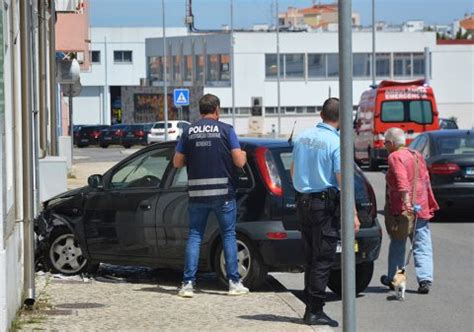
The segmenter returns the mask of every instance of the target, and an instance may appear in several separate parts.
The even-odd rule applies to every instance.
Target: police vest
[[[235,167],[232,159],[231,150],[229,139],[229,132],[232,127],[224,123],[210,119],[201,119],[190,126],[188,130],[183,136],[185,144],[186,154],[186,160],[188,176],[188,190],[190,201],[208,201],[211,199],[233,199],[235,196],[235,189],[237,180]]]

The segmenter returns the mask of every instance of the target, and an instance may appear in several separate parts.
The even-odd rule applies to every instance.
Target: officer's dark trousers
[[[325,289],[326,289],[331,269],[335,261],[338,238],[338,232],[340,221],[339,206],[328,209],[324,199],[311,197],[304,195],[298,195],[297,202],[297,213],[300,224],[305,257],[305,287],[306,305],[314,312],[321,311],[325,303],[326,296]]]

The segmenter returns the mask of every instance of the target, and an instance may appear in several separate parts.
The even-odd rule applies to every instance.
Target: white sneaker
[[[183,282],[181,287],[178,293],[178,296],[185,298],[191,298],[194,296],[193,287],[193,283],[190,281],[187,282]]]
[[[249,293],[249,289],[244,286],[240,280],[238,282],[234,282],[231,280],[229,280],[229,290],[228,295],[233,296],[235,296],[244,295]]]

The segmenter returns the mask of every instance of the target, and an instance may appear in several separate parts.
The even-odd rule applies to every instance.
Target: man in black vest
[[[188,210],[189,220],[189,234],[187,244],[183,283],[178,295],[182,297],[193,297],[193,286],[198,266],[200,246],[210,211],[214,212],[218,220],[221,231],[226,267],[227,277],[229,281],[229,295],[241,295],[246,294],[250,291],[241,283],[238,268],[237,250],[235,226],[236,220],[236,211],[235,191],[237,184],[237,175],[235,167],[242,168],[246,162],[246,152],[241,150],[236,134],[232,126],[219,121],[220,109],[220,101],[218,97],[211,94],[206,94],[200,99],[199,104],[201,119],[191,125],[188,130],[184,132],[177,146],[173,162],[175,168],[187,166],[189,202]]]

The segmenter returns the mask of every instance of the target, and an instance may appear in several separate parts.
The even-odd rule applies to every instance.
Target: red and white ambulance
[[[378,166],[387,162],[388,153],[384,146],[384,134],[390,127],[398,127],[405,131],[408,144],[421,132],[439,129],[438,111],[432,88],[426,84],[424,80],[418,80],[409,82],[383,81],[376,87],[366,91],[362,94],[354,122],[355,142],[355,160],[359,163],[368,163],[371,170],[377,170]]]

